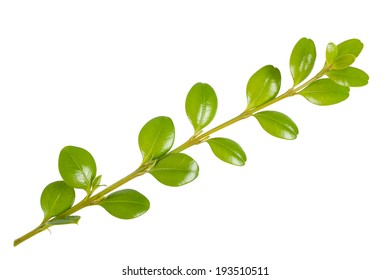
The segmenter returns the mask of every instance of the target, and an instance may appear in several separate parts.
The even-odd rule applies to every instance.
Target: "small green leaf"
[[[168,117],[163,116],[159,116],[150,120],[144,125],[139,134],[138,141],[141,153],[142,153],[144,163],[149,161],[160,157],[167,153],[171,148],[174,142],[175,134],[175,129],[172,120]]]
[[[102,175],[98,175],[100,176],[95,177],[92,182],[92,190],[95,190],[96,189],[100,186]]]
[[[313,68],[316,58],[316,48],[314,42],[310,39],[305,38],[301,38],[296,44],[293,49],[290,58],[290,69],[293,80],[295,85],[296,85],[303,81],[311,72]]]
[[[327,79],[321,79],[314,82],[305,88],[301,91],[299,93],[309,101],[314,104],[319,105],[331,105],[336,104],[343,101],[349,97],[349,87],[342,86],[337,84],[331,80],[326,78]]]
[[[205,83],[196,83],[190,90],[187,96],[185,105],[186,113],[190,121],[194,128],[195,132],[197,132],[208,125],[212,121],[215,116],[217,109],[217,97],[215,92],[211,86]]]
[[[298,132],[299,134],[298,128],[294,122],[286,115],[282,113],[274,111],[262,111],[254,115],[264,130],[273,136],[284,139],[288,140],[292,140],[297,138]]]
[[[44,213],[45,219],[55,216],[71,208],[74,202],[75,198],[75,192],[73,188],[69,186],[63,181],[56,181],[46,186],[42,193],[40,201],[42,209]]]
[[[337,58],[332,66],[333,69],[343,69],[348,67],[352,64],[353,64],[355,60],[355,56],[351,54],[345,54],[347,55],[338,56],[338,58]]]
[[[89,192],[92,181],[96,175],[96,164],[94,159],[90,153],[84,149],[78,147],[70,146],[65,146],[61,151],[59,157],[58,166],[61,176],[66,183],[70,186],[74,188],[78,188],[83,189]]]
[[[214,154],[221,160],[231,164],[239,166],[243,166],[247,159],[246,155],[244,151],[239,144],[234,141],[230,139],[224,138],[212,138],[206,141],[211,148]]]
[[[357,58],[361,52],[363,48],[364,45],[363,44],[360,40],[356,39],[350,39],[341,43],[337,46],[338,50],[338,57],[348,54],[354,55],[356,59]]]
[[[78,224],[79,221],[81,217],[79,216],[66,216],[68,217],[60,218],[55,218],[47,222],[46,224],[51,226],[58,225],[74,224]]]
[[[99,202],[98,205],[102,206],[103,208],[113,216],[122,219],[131,219],[136,218],[142,215],[148,211],[150,207],[150,202],[145,196],[138,192],[134,190],[128,189],[117,191],[111,194]]]
[[[167,156],[158,161],[153,168],[149,171],[157,180],[163,184],[170,186],[181,186],[190,182],[194,180],[198,176],[199,170],[198,164],[189,156],[185,154],[179,153],[175,153]]]
[[[268,65],[263,67],[251,76],[248,82],[247,87],[247,101],[249,109],[259,106],[276,97],[280,89],[281,83],[281,75],[278,69],[271,65]]]
[[[367,85],[370,77],[363,71],[357,68],[351,67],[349,67],[341,70],[332,70],[327,73],[327,76],[336,83],[343,86],[350,87],[359,87]]]
[[[337,46],[333,43],[329,43],[327,46],[326,51],[326,62],[328,65],[332,65],[336,59],[338,55],[338,50]]]

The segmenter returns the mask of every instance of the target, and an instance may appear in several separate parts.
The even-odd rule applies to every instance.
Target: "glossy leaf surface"
[[[282,113],[274,111],[262,111],[254,115],[264,130],[273,136],[284,139],[288,140],[292,140],[297,138],[298,132],[299,134],[298,128],[294,122],[286,115]]]
[[[247,98],[248,108],[253,108],[263,104],[268,101],[276,97],[280,89],[281,83],[281,75],[279,70],[271,65],[268,65],[263,67],[251,76],[248,82],[247,87]]]
[[[332,65],[336,59],[338,55],[338,50],[337,46],[333,43],[329,43],[327,46],[326,51],[326,62],[328,65]]]
[[[149,171],[157,180],[163,184],[170,186],[181,186],[190,182],[194,180],[198,176],[199,170],[198,164],[189,156],[185,154],[179,153],[175,153],[167,156],[158,161],[154,167]]]
[[[336,104],[343,101],[349,97],[349,87],[342,86],[337,84],[331,80],[326,78],[327,79],[321,79],[316,81],[301,91],[299,93],[312,103],[318,105],[331,105]]]
[[[187,96],[185,104],[186,113],[188,117],[196,132],[207,126],[211,122],[215,116],[217,109],[218,104],[217,97],[215,92],[211,86],[205,83],[196,83],[190,90]]]
[[[96,175],[96,164],[94,159],[90,153],[84,149],[78,147],[70,146],[65,146],[61,151],[59,157],[58,165],[61,176],[66,183],[70,186],[74,188],[78,188],[83,189],[87,191],[90,187],[92,182]]]
[[[367,85],[370,77],[363,71],[357,68],[351,67],[349,67],[341,70],[332,70],[327,73],[328,77],[336,83],[343,86],[350,87],[359,87]]]
[[[295,85],[296,85],[303,81],[311,72],[313,68],[316,58],[316,48],[314,42],[310,39],[306,38],[302,38],[297,42],[292,51],[290,58],[290,69],[293,80]]]
[[[111,194],[97,204],[101,206],[113,216],[122,219],[131,219],[136,218],[142,215],[148,211],[150,206],[150,202],[145,196],[138,192],[134,190],[128,189],[117,191]]]
[[[351,54],[345,54],[347,55],[340,56],[336,59],[334,63],[332,68],[335,69],[343,69],[348,67],[352,64],[353,64],[355,60],[355,56]]]
[[[356,57],[357,58],[361,52],[362,50],[364,45],[363,44],[360,40],[356,39],[350,39],[338,44],[338,57],[348,54],[350,54]]]
[[[160,157],[167,153],[171,148],[174,142],[175,134],[175,130],[174,125],[172,121],[169,117],[161,116],[152,119],[145,124],[141,130],[139,134],[138,141],[139,145],[143,158],[143,163]]]
[[[57,215],[63,212],[72,207],[75,199],[75,192],[73,188],[69,186],[63,181],[56,181],[46,186],[42,193],[40,200],[42,210],[46,219]]]
[[[51,225],[49,226],[59,225],[74,224],[78,224],[79,221],[81,217],[79,216],[67,216],[69,217],[60,218],[56,218],[49,221],[45,224]]]
[[[221,160],[228,163],[239,166],[243,166],[247,159],[246,155],[244,151],[239,144],[234,141],[230,139],[224,138],[212,138],[206,141],[211,148],[214,154]]]

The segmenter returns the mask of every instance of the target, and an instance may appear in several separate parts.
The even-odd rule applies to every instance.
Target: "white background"
[[[125,277],[120,274],[126,266],[202,268],[213,270],[218,266],[268,266],[270,277],[239,277],[243,279],[391,279],[390,176],[390,116],[389,67],[390,63],[389,16],[384,1],[77,1],[0,1],[0,184],[1,188],[0,279],[160,279],[160,277]],[[111,184],[136,168],[141,158],[137,143],[137,135],[144,123],[155,116],[166,115],[172,117],[177,130],[176,147],[193,133],[184,111],[184,100],[189,89],[195,82],[207,82],[213,86],[219,98],[219,110],[212,125],[216,125],[241,112],[246,104],[245,89],[248,78],[263,65],[272,64],[282,70],[282,91],[290,87],[289,57],[293,46],[302,37],[313,38],[318,50],[317,71],[323,65],[325,45],[331,41],[337,43],[350,38],[360,38],[366,46],[355,64],[371,76],[368,87],[352,88],[349,100],[335,106],[317,107],[298,96],[284,101],[271,108],[286,113],[298,124],[301,133],[296,141],[284,141],[267,135],[255,120],[246,120],[217,134],[239,142],[248,154],[247,166],[241,168],[228,165],[215,158],[205,144],[187,150],[200,164],[200,175],[194,182],[178,189],[160,185],[148,174],[126,185],[145,194],[151,201],[151,211],[138,219],[127,221],[115,219],[98,206],[82,210],[80,224],[53,228],[14,248],[13,240],[38,225],[42,218],[39,200],[42,189],[50,182],[60,179],[57,169],[57,156],[63,146],[74,145],[86,148],[94,155],[104,184]],[[240,279],[235,277],[220,277],[210,274],[203,277],[181,277],[185,279]]]

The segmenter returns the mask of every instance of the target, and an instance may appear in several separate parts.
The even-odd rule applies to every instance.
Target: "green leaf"
[[[99,202],[98,205],[102,206],[103,208],[113,216],[122,219],[131,219],[136,218],[142,215],[148,211],[150,207],[150,202],[145,196],[138,192],[134,190],[128,189],[117,191],[111,194]]]
[[[333,43],[329,43],[327,46],[326,51],[326,62],[328,65],[332,65],[336,59],[338,55],[338,50],[337,46]]]
[[[45,219],[55,216],[71,208],[74,202],[75,198],[75,192],[73,188],[69,186],[63,181],[56,181],[46,186],[42,193],[40,201],[42,210],[43,210]]]
[[[327,79],[321,79],[314,82],[305,88],[301,91],[299,93],[309,101],[314,104],[319,105],[331,105],[336,104],[343,101],[349,97],[349,87],[342,86],[337,84],[331,80],[326,78]]]
[[[205,83],[196,83],[190,90],[187,96],[185,105],[186,113],[190,121],[194,128],[195,132],[197,132],[208,125],[214,118],[217,110],[217,105],[218,105],[216,93],[211,86]]]
[[[167,156],[158,161],[153,168],[149,171],[157,180],[163,184],[170,186],[181,186],[190,182],[194,180],[198,176],[199,170],[198,164],[189,156],[185,154],[179,153],[175,153]]]
[[[100,176],[95,177],[92,182],[92,190],[95,190],[96,189],[100,186],[102,175],[98,175]]]
[[[316,48],[314,42],[310,39],[305,38],[301,38],[296,44],[293,49],[290,58],[290,69],[293,80],[295,85],[296,85],[303,81],[311,72],[313,68],[316,58]]]
[[[350,39],[341,43],[337,46],[338,50],[338,57],[348,54],[354,55],[356,59],[357,58],[361,52],[363,48],[363,44],[360,40],[356,39]]]
[[[294,122],[286,115],[282,113],[274,111],[262,111],[254,115],[264,130],[273,136],[284,139],[288,140],[292,140],[297,138],[298,132],[299,134],[298,128]]]
[[[246,162],[247,158],[245,153],[239,144],[234,141],[230,139],[224,138],[212,138],[206,141],[211,148],[214,154],[221,160],[231,164],[239,166],[243,166]]]
[[[370,77],[363,71],[357,68],[351,67],[349,67],[341,70],[332,70],[327,73],[327,76],[336,83],[343,86],[350,87],[359,87],[367,85]]]
[[[81,217],[79,216],[66,216],[68,217],[60,218],[55,218],[47,222],[46,224],[51,226],[58,225],[74,224],[78,224],[79,221]]]
[[[70,146],[65,146],[61,151],[59,157],[58,166],[61,176],[66,183],[70,186],[74,188],[78,188],[83,189],[89,192],[91,185],[92,181],[96,175],[96,164],[94,159],[90,153],[84,149],[78,147]]]
[[[333,69],[342,69],[346,68],[352,64],[353,64],[355,60],[355,56],[351,54],[347,54],[345,55],[339,56],[335,61],[333,65],[332,66]]]
[[[172,120],[168,117],[163,116],[159,116],[150,120],[144,125],[139,134],[138,141],[141,153],[142,153],[144,163],[149,161],[160,157],[167,153],[171,148],[174,142],[175,134],[175,129]]]
[[[271,65],[268,65],[263,67],[251,76],[248,82],[247,87],[247,101],[249,109],[259,106],[276,97],[280,89],[281,83],[281,75],[278,69]]]

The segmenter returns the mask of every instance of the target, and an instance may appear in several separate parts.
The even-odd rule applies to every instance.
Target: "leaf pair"
[[[277,95],[280,89],[281,83],[281,75],[278,69],[271,65],[266,65],[251,76],[247,85],[247,110],[251,110],[255,111],[259,110],[262,105],[274,99]],[[313,67],[315,61],[316,55],[315,47],[311,39],[302,38],[295,46],[292,52],[290,60],[290,68],[294,83],[296,85],[303,81],[310,73]],[[284,139],[291,140],[296,138],[298,134],[298,129],[296,125],[289,117],[282,113],[273,111],[264,111],[253,114],[264,130],[273,136]]]
[[[49,221],[49,219],[62,213],[72,207],[75,200],[75,193],[74,188],[84,189],[88,193],[90,193],[93,187],[98,187],[100,180],[100,176],[94,181],[96,174],[96,165],[95,161],[90,153],[82,148],[71,146],[67,146],[62,149],[59,156],[58,165],[59,171],[63,181],[57,181],[46,186],[42,193],[40,201],[41,203],[41,207],[44,213],[44,221]],[[75,223],[81,218],[67,218],[57,218],[50,221],[49,225]]]
[[[185,105],[186,113],[190,121],[194,128],[195,133],[199,132],[209,124],[210,124],[216,114],[218,103],[216,94],[213,88],[209,84],[203,83],[196,83],[190,90],[187,96]],[[243,150],[235,141],[225,138],[214,138],[206,140],[213,153],[221,160],[231,164],[241,166],[245,164],[246,158],[245,152]]]
[[[166,155],[173,145],[175,136],[175,129],[172,121],[169,117],[161,116],[152,119],[146,123],[140,131],[138,140],[141,153],[143,157],[143,164],[153,160],[157,160],[156,164],[151,169],[149,173],[155,177],[160,182],[169,186],[180,186],[188,183],[194,180],[198,176],[199,168],[197,163],[188,155],[180,153],[175,153]]]

